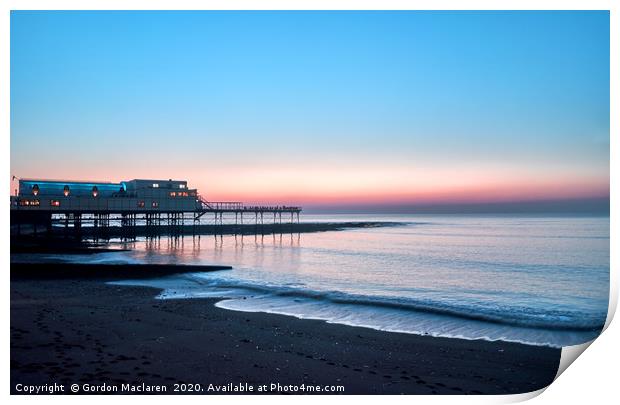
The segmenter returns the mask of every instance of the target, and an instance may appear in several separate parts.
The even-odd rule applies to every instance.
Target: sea
[[[391,222],[390,226],[348,229],[313,233],[290,233],[259,235],[191,236],[144,238],[117,244],[132,250],[83,256],[67,256],[67,260],[98,262],[212,264],[231,265],[233,270],[178,275],[148,280],[123,280],[114,284],[151,286],[163,289],[156,299],[168,300],[175,299],[219,298],[218,307],[234,311],[274,313],[384,331],[467,339],[497,340],[555,347],[575,345],[592,340],[600,333],[607,316],[610,282],[610,217],[576,217],[500,215],[305,215],[301,217],[302,222]]]

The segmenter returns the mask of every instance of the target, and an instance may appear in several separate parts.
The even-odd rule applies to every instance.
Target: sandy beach
[[[547,386],[554,379],[560,356],[560,349],[501,342],[473,341],[385,332],[278,315],[229,311],[214,306],[215,299],[156,300],[157,290],[150,288],[107,285],[102,278],[35,279],[14,273],[11,282],[11,392],[17,394],[27,385],[63,384],[65,394],[71,384],[78,384],[80,391],[104,387],[164,387],[167,394],[175,394],[175,384],[199,384],[200,394],[248,393],[248,387],[270,386],[268,393],[286,393],[285,386],[328,386],[342,391],[328,393],[361,394],[503,394],[529,392]]]

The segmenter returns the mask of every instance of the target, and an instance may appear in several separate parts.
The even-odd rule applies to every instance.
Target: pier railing
[[[198,200],[200,203],[202,210],[207,211],[219,211],[250,212],[296,212],[301,211],[301,207],[278,205],[245,205],[241,202],[236,202],[226,201],[220,202],[208,201],[199,196],[198,195]]]
[[[203,209],[212,210],[240,210],[244,207],[242,202],[219,202],[207,201],[200,197],[199,196],[199,200]]]

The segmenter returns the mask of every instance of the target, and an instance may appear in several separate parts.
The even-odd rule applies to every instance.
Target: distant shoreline
[[[51,232],[39,230],[37,234],[31,233],[20,235],[11,234],[12,242],[20,239],[45,241],[47,239],[54,239],[60,245],[63,238],[70,239],[89,237],[112,238],[160,236],[195,235],[255,235],[301,233],[308,233],[357,229],[402,226],[408,224],[404,222],[376,221],[349,221],[345,222],[319,222],[283,223],[245,224],[211,224],[189,225],[140,225],[123,227],[114,225],[107,227],[84,226],[77,230],[71,227],[66,228],[58,225],[53,226]]]

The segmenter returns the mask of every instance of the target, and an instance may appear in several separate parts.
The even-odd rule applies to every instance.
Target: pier
[[[269,225],[271,227],[298,223],[302,207],[281,205],[249,205],[236,201],[209,201],[199,194],[197,190],[188,188],[187,181],[169,180],[133,180],[119,183],[33,179],[19,179],[19,189],[15,196],[11,196],[11,232],[20,234],[27,228],[36,233],[38,229],[42,228],[49,232],[57,228],[79,232],[84,226],[104,231],[114,227],[129,231],[133,228],[140,227],[175,232],[181,228],[201,226],[206,221],[208,225],[259,226]]]

